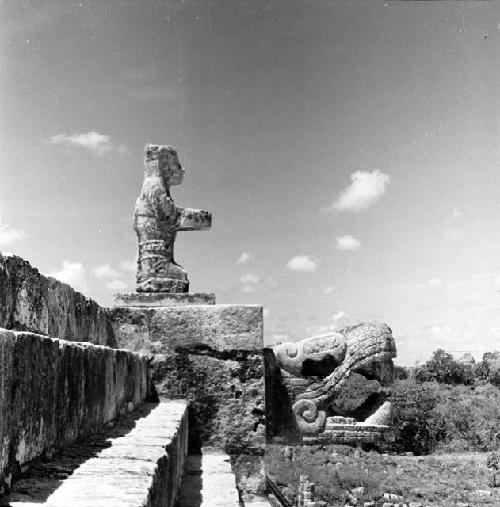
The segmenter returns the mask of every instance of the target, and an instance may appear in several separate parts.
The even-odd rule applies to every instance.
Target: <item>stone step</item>
[[[133,426],[126,434],[107,439],[108,447],[100,450],[81,464],[52,492],[43,500],[25,497],[19,502],[15,498],[8,504],[12,507],[142,507],[169,507],[173,506],[182,475],[183,468],[187,453],[187,402],[177,400],[163,402],[149,407],[149,412],[144,418],[135,420]],[[30,484],[20,488],[29,494]]]
[[[217,448],[202,448],[202,455],[188,456],[185,471],[175,507],[240,507],[235,477],[231,468],[230,456]]]

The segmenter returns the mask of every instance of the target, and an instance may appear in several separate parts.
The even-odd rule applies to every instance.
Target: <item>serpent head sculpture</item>
[[[318,435],[324,430],[327,418],[337,416],[346,417],[360,424],[380,426],[387,425],[390,418],[390,406],[386,399],[386,387],[392,383],[394,374],[392,359],[397,355],[391,329],[385,324],[374,322],[360,324],[326,335],[316,336],[293,343],[283,343],[273,348],[292,406],[292,411],[298,428],[303,435]],[[343,405],[339,401],[354,384],[363,389],[363,385],[370,386],[366,396],[358,394],[357,399]]]

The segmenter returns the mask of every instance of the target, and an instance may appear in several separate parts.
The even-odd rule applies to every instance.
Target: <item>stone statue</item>
[[[186,271],[174,261],[174,247],[177,231],[200,230],[211,228],[211,213],[202,210],[177,207],[170,196],[170,186],[182,184],[184,171],[178,159],[177,152],[169,146],[146,144],[144,160],[145,174],[142,190],[135,207],[134,226],[138,240],[137,292],[146,292],[185,293],[189,291],[189,282]]]
[[[392,358],[396,356],[396,349],[391,330],[387,325],[379,323],[366,323],[346,328],[331,334],[313,337],[294,343],[286,343],[275,346],[273,350],[291,406],[295,424],[304,441],[326,441],[349,444],[384,440],[384,433],[390,433],[391,407],[387,399],[388,391],[386,387],[393,383],[394,373]]]

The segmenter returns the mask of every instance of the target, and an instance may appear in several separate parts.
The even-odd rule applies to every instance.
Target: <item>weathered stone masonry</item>
[[[98,431],[105,423],[133,408],[151,395],[151,385],[147,358],[141,355],[91,344],[70,342],[25,332],[16,332],[0,329],[0,469],[0,485],[5,490],[10,484],[31,461],[40,457],[50,457],[53,453],[79,438]]]
[[[189,444],[191,452],[196,453],[204,446],[218,447],[232,455],[233,468],[240,479],[255,475],[259,484],[265,441],[265,428],[262,306],[258,305],[215,305],[215,294],[190,294],[187,273],[174,260],[173,247],[177,231],[207,229],[212,224],[209,212],[174,206],[169,186],[181,183],[183,172],[175,151],[168,146],[147,145],[145,156],[145,181],[136,206],[134,223],[139,245],[136,293],[118,295],[115,306],[107,311],[64,284],[43,276],[19,257],[0,258],[0,326],[24,332],[0,331],[1,390],[0,395],[0,440],[2,447],[0,478],[5,485],[34,459],[50,455],[58,449],[97,430],[117,415],[131,409],[152,394],[151,377],[161,397],[189,400]],[[126,348],[126,351],[80,343],[75,341]],[[79,489],[85,482],[72,481]],[[148,353],[150,359],[134,352]],[[172,456],[179,467],[183,462]],[[175,488],[167,494],[174,496]]]
[[[16,256],[3,257],[0,252],[0,328],[28,331],[70,341],[90,342],[96,344],[116,347],[116,342],[105,311],[94,301],[84,296],[67,285],[53,278],[44,276],[26,261]]]
[[[171,398],[187,398],[190,402],[190,442],[192,450],[203,445],[218,446],[230,452],[264,452],[264,377],[262,351],[263,345],[263,326],[262,307],[258,305],[215,305],[215,294],[188,294],[189,284],[185,270],[174,260],[174,247],[177,231],[209,229],[213,223],[210,212],[175,206],[169,188],[182,182],[184,174],[175,149],[168,145],[146,144],[144,154],[144,181],[135,209],[134,226],[138,240],[137,293],[115,295],[115,307],[110,310],[109,315],[118,344],[131,350],[154,354],[153,377],[159,394]]]
[[[103,308],[65,284],[41,274],[26,261],[16,256],[5,256],[0,255],[0,493],[6,491],[11,483],[33,460],[50,456],[77,439],[98,431],[106,423],[154,395],[148,359],[144,356],[124,350],[115,350],[116,342],[111,325]]]
[[[198,446],[207,445],[220,447],[230,452],[248,452],[263,453],[265,428],[264,407],[264,377],[262,351],[262,336],[263,330],[262,307],[258,305],[187,305],[181,306],[148,308],[138,307],[114,307],[109,313],[118,343],[133,350],[155,354],[152,364],[154,382],[159,395],[169,398],[182,398],[190,401],[190,444],[194,452]]]

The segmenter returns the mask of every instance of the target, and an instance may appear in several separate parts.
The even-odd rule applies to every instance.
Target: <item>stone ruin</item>
[[[315,486],[313,482],[310,482],[309,476],[305,475],[300,475],[299,480],[298,494],[297,501],[297,507],[327,507],[326,502],[322,501],[315,501]]]
[[[31,502],[48,507],[90,507],[118,505],[174,506],[185,465],[193,467],[192,456],[209,453],[215,463],[232,469],[233,503],[264,491],[263,459],[267,435],[268,443],[347,443],[374,442],[390,438],[390,404],[385,400],[393,375],[394,340],[388,326],[372,323],[347,328],[336,333],[264,349],[262,305],[219,305],[213,293],[190,293],[187,273],[173,258],[177,231],[210,229],[211,213],[174,205],[169,186],[181,183],[184,172],[173,147],[148,144],[145,149],[145,180],[135,208],[134,225],[138,240],[137,292],[115,295],[112,308],[103,308],[65,284],[44,276],[19,257],[0,257],[0,497],[10,493],[8,506],[17,507]],[[210,475],[201,482],[210,485]],[[55,486],[54,473],[60,478]]]
[[[130,350],[155,355],[152,362],[153,374],[160,395],[170,398],[184,398],[196,402],[191,410],[190,445],[214,445],[238,449],[243,445],[254,453],[262,455],[265,435],[263,388],[263,326],[262,305],[217,305],[214,293],[190,293],[187,272],[174,261],[174,243],[177,231],[207,229],[211,227],[212,216],[206,211],[175,206],[170,194],[170,185],[181,184],[184,173],[175,150],[170,146],[146,144],[144,158],[145,176],[141,193],[136,203],[134,225],[138,240],[137,293],[115,294],[114,305],[109,314],[118,344]],[[228,389],[220,389],[222,382]]]
[[[231,498],[236,499],[251,487],[254,493],[263,490],[262,461],[265,443],[265,427],[262,305],[217,305],[213,293],[190,293],[187,273],[174,259],[174,243],[177,231],[209,229],[212,215],[205,211],[175,206],[169,186],[181,183],[184,172],[172,147],[148,144],[145,149],[145,179],[134,213],[134,226],[138,240],[137,293],[115,295],[113,307],[105,309],[59,281],[44,276],[20,257],[0,257],[0,498],[12,507],[29,502],[52,507],[117,505],[174,506],[185,465],[201,454],[202,471],[212,463],[226,467],[225,482]],[[217,474],[203,478],[205,488],[221,478]],[[60,480],[54,484],[54,472]]]
[[[334,333],[313,337],[294,343],[281,344],[268,351],[266,368],[268,377],[266,387],[268,424],[267,433],[271,440],[357,445],[391,440],[393,436],[391,425],[392,414],[391,405],[387,399],[389,392],[388,388],[395,378],[392,360],[396,355],[395,343],[388,325],[377,323],[367,323],[346,328]]]

